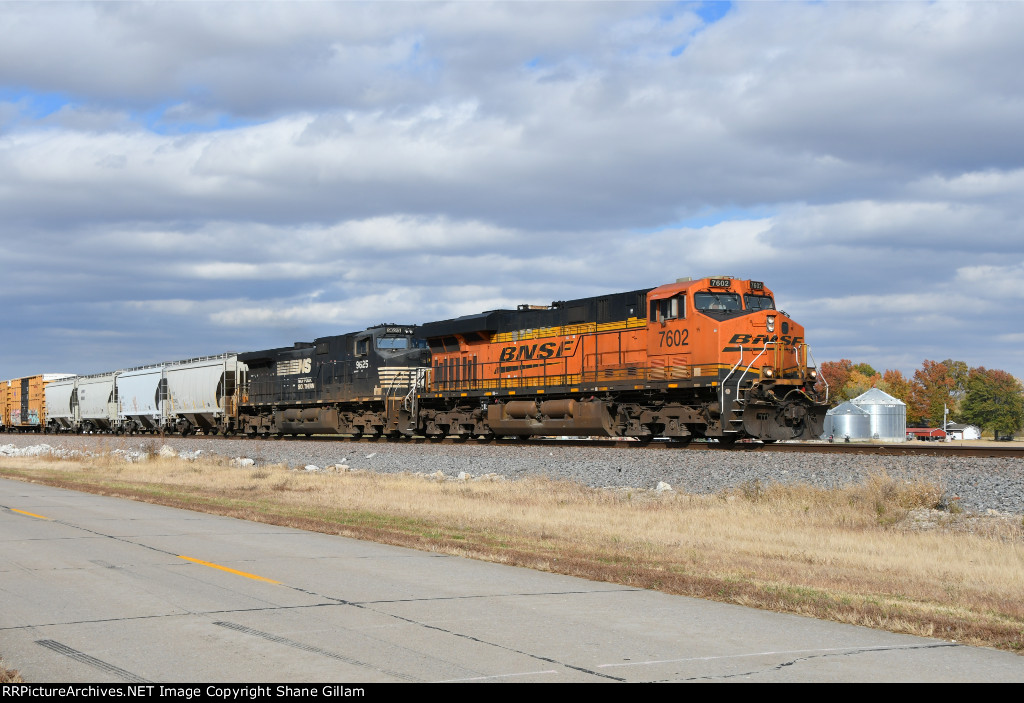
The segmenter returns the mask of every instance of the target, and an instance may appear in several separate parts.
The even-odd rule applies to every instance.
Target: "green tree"
[[[1007,372],[996,369],[988,370],[983,367],[970,369],[966,382],[966,392],[963,399],[960,415],[961,420],[1000,434],[1016,434],[1024,425],[1024,387],[1020,381]]]
[[[853,370],[858,372],[867,377],[872,377],[879,374],[870,364],[864,363],[860,363],[853,366]]]

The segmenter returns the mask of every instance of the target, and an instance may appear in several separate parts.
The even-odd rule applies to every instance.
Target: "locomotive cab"
[[[776,307],[773,294],[762,282],[722,276],[693,280],[683,279],[649,293],[648,354],[652,380],[685,380],[694,384],[709,380],[717,397],[706,406],[713,421],[706,426],[706,435],[728,442],[745,435],[770,440],[818,437],[823,427],[825,408],[812,389],[817,378],[804,337],[804,329]]]

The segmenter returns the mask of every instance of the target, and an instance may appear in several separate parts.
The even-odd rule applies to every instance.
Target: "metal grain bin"
[[[835,440],[842,441],[847,437],[853,440],[870,440],[871,434],[870,414],[850,401],[847,401],[828,411],[825,418],[823,438],[827,438],[831,435]]]
[[[879,389],[874,388],[850,401],[868,413],[870,417],[870,437],[877,440],[891,442],[906,442],[906,406],[903,402]]]

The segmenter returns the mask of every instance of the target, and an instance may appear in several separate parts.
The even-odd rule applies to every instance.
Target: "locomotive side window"
[[[355,356],[363,356],[368,355],[370,338],[369,337],[365,337],[360,339],[356,340],[355,347]]]
[[[747,294],[744,297],[744,306],[748,311],[767,310],[775,309],[774,302],[770,296]]]
[[[698,292],[694,294],[694,300],[696,309],[700,311],[741,311],[740,294],[720,292]]]
[[[686,319],[686,299],[685,294],[679,294],[668,299],[651,301],[650,306],[650,321],[663,322],[670,319]]]

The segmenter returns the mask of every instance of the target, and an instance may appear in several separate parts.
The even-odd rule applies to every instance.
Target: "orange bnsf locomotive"
[[[720,277],[680,281],[656,288],[555,303],[550,306],[522,306],[422,325],[416,332],[429,342],[432,366],[423,389],[416,389],[414,414],[418,431],[430,436],[559,435],[664,438],[684,442],[696,437],[716,438],[723,443],[749,437],[767,441],[816,439],[822,434],[826,406],[814,391],[816,376],[802,327],[776,308],[772,293],[762,282]]]

